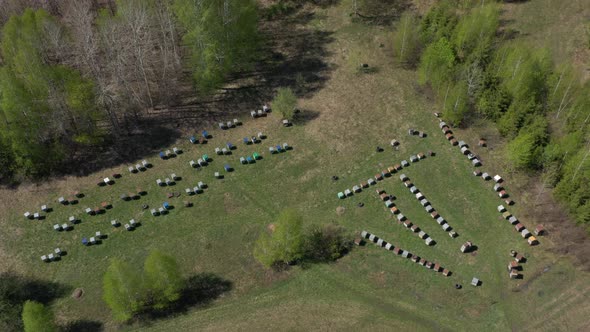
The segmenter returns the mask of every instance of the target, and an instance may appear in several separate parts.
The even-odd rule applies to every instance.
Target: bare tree
[[[178,79],[181,75],[181,58],[179,49],[177,45],[178,41],[176,28],[173,20],[171,4],[171,0],[165,0],[161,1],[155,1],[152,9],[154,18],[154,29],[157,29],[159,35],[155,39],[157,48],[159,52],[161,66],[159,68],[159,78],[163,84],[160,90],[162,97],[165,101],[169,101],[174,94],[178,85]]]
[[[99,108],[107,115],[114,133],[118,133],[119,126],[118,117],[115,113],[116,105],[113,86],[109,80],[105,61],[100,61],[100,53],[99,36],[94,24],[96,17],[96,12],[93,0],[65,0],[60,3],[60,9],[64,21],[67,25],[71,33],[73,45],[70,60],[70,64],[82,71],[87,76],[91,77],[95,83],[96,89],[95,91]]]
[[[473,61],[466,69],[465,74],[465,78],[467,85],[467,92],[469,97],[474,97],[481,87],[483,80],[483,70],[478,61]]]
[[[125,51],[128,68],[133,71],[136,81],[143,80],[143,93],[146,96],[140,96],[139,101],[145,106],[153,107],[154,104],[148,75],[152,75],[150,63],[150,48],[153,44],[152,31],[150,31],[148,9],[145,1],[135,0],[128,0],[119,4],[118,13],[121,16],[122,26],[124,33],[120,36],[127,40]]]
[[[101,45],[110,62],[109,66],[115,88],[125,91],[127,96],[132,96],[133,103],[132,108],[139,109],[151,108],[165,100],[169,100],[170,95],[174,94],[181,68],[181,61],[177,35],[171,12],[171,4],[170,0],[152,1],[129,0],[121,3],[117,10],[117,16],[110,18],[108,24],[101,24]]]

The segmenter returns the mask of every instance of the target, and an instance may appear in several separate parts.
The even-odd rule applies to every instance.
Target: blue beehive
[[[232,169],[230,165],[229,164],[225,164],[224,167],[225,171],[230,172]]]
[[[283,150],[281,146],[282,145],[278,145],[277,144],[276,149],[278,152],[283,152]]]
[[[165,202],[164,201],[163,206],[166,210],[169,210],[170,208],[170,206],[168,202]]]
[[[252,157],[248,156],[246,159],[248,163],[254,163],[254,159]]]
[[[191,136],[189,139],[189,140],[192,144],[196,144],[198,142],[196,138],[194,137],[196,136]]]
[[[82,244],[86,246],[87,244],[88,246],[89,242],[87,238],[82,238]]]
[[[232,150],[234,147],[232,143],[228,142],[227,141],[226,145],[229,150]]]
[[[161,159],[165,159],[166,157],[166,156],[164,152],[160,152],[159,155]]]
[[[209,138],[209,134],[205,129],[202,133],[203,138]]]

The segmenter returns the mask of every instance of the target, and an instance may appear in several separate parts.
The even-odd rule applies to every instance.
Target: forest
[[[502,30],[499,17],[501,8],[493,2],[483,5],[467,5],[463,7],[454,1],[441,1],[422,18],[408,11],[401,17],[394,39],[396,58],[402,65],[418,69],[419,84],[430,86],[437,98],[445,119],[455,125],[467,127],[477,119],[485,118],[493,121],[501,135],[509,139],[504,153],[513,170],[533,174],[539,173],[544,187],[555,188],[554,195],[567,206],[578,223],[590,223],[590,166],[588,157],[590,153],[590,84],[581,78],[581,73],[569,65],[557,65],[552,62],[550,50],[529,45],[510,36],[513,31]]]
[[[2,125],[0,165],[2,170],[0,176],[4,182],[21,178],[39,179],[59,172],[78,153],[92,147],[117,143],[118,139],[129,132],[147,110],[174,104],[183,80],[192,81],[195,95],[206,95],[220,85],[229,74],[248,67],[256,55],[258,14],[255,1],[185,0],[136,0],[116,1],[69,0],[52,2],[38,1],[5,1],[1,18],[2,26],[0,84],[0,108],[3,120]]]

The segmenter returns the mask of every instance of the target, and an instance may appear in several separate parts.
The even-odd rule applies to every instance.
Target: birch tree
[[[416,64],[419,60],[419,53],[421,45],[419,34],[419,24],[416,16],[409,12],[405,12],[400,19],[396,30],[394,34],[393,43],[395,55],[401,63],[412,65]]]

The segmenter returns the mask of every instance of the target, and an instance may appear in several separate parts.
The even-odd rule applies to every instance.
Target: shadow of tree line
[[[32,300],[46,305],[50,304],[56,299],[64,296],[71,291],[71,288],[62,284],[42,280],[38,280],[26,277],[10,272],[5,272],[0,275],[0,331],[22,331],[23,327],[21,316],[24,302],[28,300]]]
[[[58,283],[28,278],[11,272],[0,273],[0,332],[23,331],[23,325],[21,317],[24,302],[30,300],[49,305],[55,300],[66,296],[72,291],[71,287]],[[140,324],[149,324],[153,320],[162,319],[185,313],[191,309],[205,307],[234,287],[232,282],[212,273],[201,273],[187,278],[185,287],[182,292],[181,298],[170,307],[161,311],[146,311],[136,318]],[[104,327],[102,322],[89,319],[81,319],[66,323],[59,329],[66,332],[89,331],[103,331]]]
[[[201,273],[187,278],[185,286],[182,292],[181,298],[169,307],[164,310],[149,310],[144,312],[137,317],[135,322],[145,325],[149,325],[150,321],[168,318],[185,313],[192,309],[206,307],[225,293],[233,290],[233,283],[213,273]]]
[[[329,77],[330,72],[334,69],[325,60],[330,54],[326,46],[333,41],[332,32],[304,27],[307,23],[316,18],[316,13],[304,8],[299,8],[279,21],[269,20],[261,24],[262,43],[260,49],[260,57],[251,70],[236,73],[229,78],[226,87],[221,88],[218,93],[208,97],[201,97],[197,99],[192,96],[192,91],[186,91],[187,95],[181,97],[182,102],[169,108],[163,109],[161,113],[181,121],[184,128],[191,128],[209,125],[232,117],[249,116],[249,111],[260,108],[262,104],[270,101],[274,96],[275,90],[279,87],[291,87],[299,97],[309,97],[321,89]]]

